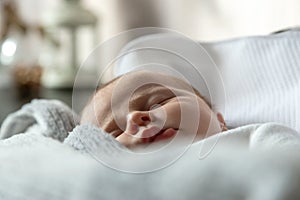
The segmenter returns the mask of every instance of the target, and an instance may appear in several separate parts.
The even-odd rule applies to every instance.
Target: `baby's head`
[[[180,131],[185,134],[195,134],[194,142],[206,137],[220,132],[227,129],[221,114],[213,112],[210,106],[198,92],[183,80],[164,74],[146,71],[139,71],[126,74],[111,81],[98,89],[84,109],[81,118],[81,123],[91,123],[101,128],[114,137],[121,143],[130,148],[132,148],[160,141],[167,141],[171,139]]]

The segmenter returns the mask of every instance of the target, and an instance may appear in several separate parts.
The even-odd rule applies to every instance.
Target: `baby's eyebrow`
[[[150,103],[159,98],[159,99],[163,100],[164,98],[168,98],[175,95],[174,94],[169,88],[159,85],[155,85],[147,88],[146,88],[141,92],[139,91],[134,93],[131,98],[129,107],[130,106],[134,107],[135,106],[144,106],[144,109],[147,109],[148,106],[151,106],[146,104],[149,103]],[[140,104],[143,103],[142,105]]]
[[[133,94],[130,99],[129,103],[129,107],[135,107],[146,106],[145,104],[149,98],[152,94],[148,93],[144,93],[146,94]],[[142,105],[140,104],[143,103]]]

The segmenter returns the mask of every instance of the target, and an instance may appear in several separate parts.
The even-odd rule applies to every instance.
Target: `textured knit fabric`
[[[69,132],[79,123],[79,118],[76,113],[72,111],[72,109],[62,102],[57,100],[34,100],[30,103],[25,105],[19,110],[11,114],[6,118],[1,127],[0,134],[0,139],[8,138],[14,135],[27,132],[36,132],[45,136],[53,138],[62,141],[67,137]]]
[[[64,143],[81,152],[86,153],[97,153],[106,154],[110,156],[117,154],[123,149],[123,150],[127,149],[113,138],[110,134],[105,133],[102,129],[96,127],[90,124],[84,124],[86,125],[82,125],[75,127],[75,128],[69,135],[65,140]]]
[[[207,44],[205,46],[219,68],[223,78],[226,95],[226,103],[222,102],[217,102],[221,109],[226,111],[224,114],[227,124],[233,127],[254,123],[271,122],[279,122],[300,131],[300,49],[300,30],[292,30],[281,33],[268,36],[252,37],[216,43]]]
[[[94,158],[86,153],[88,149],[78,142],[82,137],[78,135],[90,130],[96,134],[103,134],[100,129],[84,127],[81,129],[77,128],[69,135],[64,144],[53,139],[34,132],[16,135],[7,139],[0,140],[0,198],[7,200],[35,200],[72,199],[76,200],[87,199],[93,200],[102,199],[128,199],[132,200],[145,199],[168,199],[172,200],[187,199],[222,199],[226,200],[245,199],[259,200],[290,199],[300,199],[299,187],[300,181],[300,160],[298,148],[284,153],[280,147],[289,146],[288,141],[299,146],[299,137],[293,135],[294,131],[272,124],[266,125],[251,125],[231,130],[222,134],[220,138],[211,138],[207,141],[196,143],[167,166],[150,173],[131,174],[123,172]],[[113,144],[112,138],[99,136],[97,142],[93,141],[95,137],[91,135],[85,139],[90,141],[84,144],[97,144],[102,147],[106,147],[105,143],[109,143],[108,148],[101,152],[111,156],[116,155],[110,151]],[[124,157],[118,157],[119,163],[125,162],[136,167],[144,163],[133,162]],[[273,136],[280,138],[290,138],[284,143],[277,143]],[[276,142],[269,143],[263,142],[262,138],[269,139]],[[250,140],[252,152],[247,151]],[[160,154],[161,159],[168,158],[164,154]],[[265,134],[269,137],[254,137]],[[265,150],[257,149],[257,145],[261,146]],[[271,131],[271,135],[263,131]]]
[[[58,101],[38,100],[26,105],[19,111],[10,115],[5,121],[5,127],[1,131],[1,136],[7,138],[0,141],[0,198],[7,200],[20,200],[28,199],[32,200],[75,199],[129,199],[133,200],[142,199],[222,199],[226,200],[241,199],[265,200],[282,199],[299,199],[300,169],[299,154],[300,136],[295,130],[273,123],[248,125],[221,133],[183,148],[180,155],[169,160],[173,152],[162,152],[158,150],[152,159],[144,159],[151,153],[133,153],[120,144],[110,135],[90,124],[74,126],[72,110],[62,103]],[[150,166],[154,163],[158,164],[159,168],[150,168],[152,173],[141,173],[138,169]],[[160,164],[169,159],[167,165]],[[61,121],[56,124],[51,120]]]

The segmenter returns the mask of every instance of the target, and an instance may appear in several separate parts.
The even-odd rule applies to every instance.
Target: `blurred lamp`
[[[68,88],[72,87],[76,74],[77,70],[80,65],[92,50],[97,43],[97,20],[96,16],[86,9],[82,7],[79,0],[64,0],[62,4],[57,8],[46,13],[43,20],[47,36],[47,46],[45,51],[41,57],[41,64],[45,67],[42,80],[44,86],[54,88]],[[95,72],[95,62],[93,63],[88,63],[90,66],[90,74]]]

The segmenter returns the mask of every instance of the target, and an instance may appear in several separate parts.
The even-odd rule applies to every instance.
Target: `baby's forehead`
[[[185,78],[183,77],[179,78],[169,74],[163,73],[154,72],[146,71],[143,71],[139,72],[135,72],[124,75],[122,78],[126,79],[127,77],[130,81],[135,82],[150,83],[168,86],[173,86],[173,87],[177,86],[186,85],[188,84],[188,81],[183,79]]]
[[[189,89],[193,87],[184,78],[184,77],[179,78],[169,74],[155,72],[145,71],[138,71],[136,72],[132,72],[124,75],[120,77],[116,80],[111,83],[111,84],[115,86],[118,85],[125,89],[127,85],[128,86],[131,86],[135,88],[147,88],[152,87],[163,86],[169,88],[174,88]]]
[[[176,89],[180,89],[182,91],[188,91],[194,93],[195,89],[189,84],[185,81],[176,77],[169,75],[158,73],[152,72],[148,72],[140,71],[142,72],[137,72],[126,74],[120,77],[114,79],[98,90],[95,96],[97,97],[105,95],[105,96],[121,98],[125,96],[139,94],[143,95],[147,95],[161,93],[168,93],[176,91]],[[196,91],[197,96],[199,91]]]

